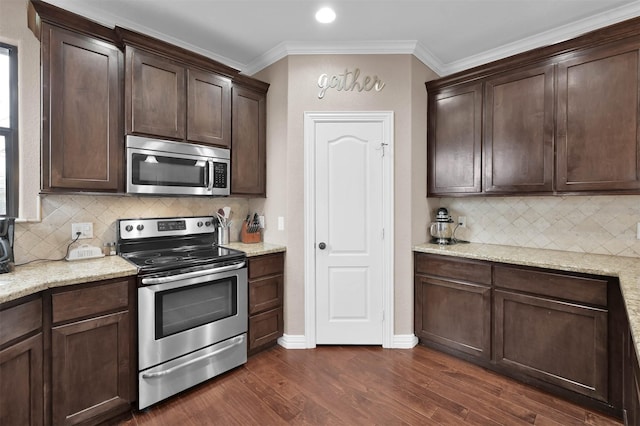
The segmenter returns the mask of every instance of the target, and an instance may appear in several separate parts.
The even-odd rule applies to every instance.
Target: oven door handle
[[[241,269],[245,266],[246,262],[242,262],[237,264],[204,270],[194,271],[176,275],[160,277],[142,278],[142,284],[145,285],[165,284],[172,282],[214,274],[224,272]]]
[[[165,376],[196,363],[210,358],[220,354],[242,344],[244,340],[244,336],[238,336],[232,339],[231,338],[231,343],[227,346],[216,350],[212,352],[198,357],[191,360],[168,369],[157,372],[151,373],[143,373],[141,378],[148,379],[157,378]]]

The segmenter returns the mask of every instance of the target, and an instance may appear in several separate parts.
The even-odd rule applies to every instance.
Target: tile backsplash
[[[229,206],[232,212],[231,217],[233,221],[231,232],[231,241],[238,240],[240,226],[249,209],[248,200],[240,198],[163,197],[146,197],[95,195],[41,195],[42,222],[16,223],[14,251],[17,265],[36,259],[59,259],[66,255],[67,246],[71,241],[71,223],[86,222],[93,222],[94,239],[80,239],[72,248],[85,243],[102,248],[104,243],[116,241],[116,220],[120,218],[188,216],[213,215],[220,207]]]
[[[623,196],[585,196],[493,197],[443,198],[432,204],[448,208],[450,214],[456,221],[459,215],[466,216],[467,228],[458,228],[455,234],[458,238],[474,242],[562,250],[578,252],[636,257],[640,257],[640,241],[636,237],[637,224],[640,220],[640,196],[633,195]],[[436,212],[431,212],[432,216],[429,220],[433,220]]]

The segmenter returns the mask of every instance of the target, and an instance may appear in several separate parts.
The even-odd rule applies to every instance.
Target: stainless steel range
[[[246,362],[247,342],[247,273],[245,252],[216,246],[216,224],[213,217],[185,217],[150,219],[120,219],[117,224],[119,254],[138,267],[138,408],[142,409]]]

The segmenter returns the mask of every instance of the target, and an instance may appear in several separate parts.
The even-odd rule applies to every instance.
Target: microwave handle
[[[207,189],[210,190],[214,189],[213,188],[214,180],[214,161],[210,159],[207,161],[209,170],[208,177]]]

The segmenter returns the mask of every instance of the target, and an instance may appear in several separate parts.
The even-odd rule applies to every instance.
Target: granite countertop
[[[22,266],[17,266],[13,272],[0,275],[0,303],[8,302],[50,288],[135,275],[137,274],[137,268],[133,265],[119,256],[106,256],[101,258],[72,261],[54,261],[38,262]],[[232,242],[226,246],[246,252],[248,257],[281,252],[287,250],[284,246],[266,243],[246,244],[238,242]]]
[[[247,257],[250,257],[274,253],[285,252],[287,247],[279,245],[262,242],[258,243],[247,244],[239,242],[232,242],[224,246],[226,247],[243,251],[246,253]]]
[[[13,272],[0,275],[0,303],[6,302],[50,288],[129,276],[137,275],[137,268],[119,256],[106,256],[101,258],[71,261],[55,261],[39,262],[21,266],[17,266]]]
[[[518,247],[474,243],[443,246],[426,243],[412,247],[414,251],[419,252],[520,265],[530,266],[605,276],[618,277],[629,320],[631,331],[636,349],[636,353],[640,353],[640,258],[591,254],[552,250]]]

